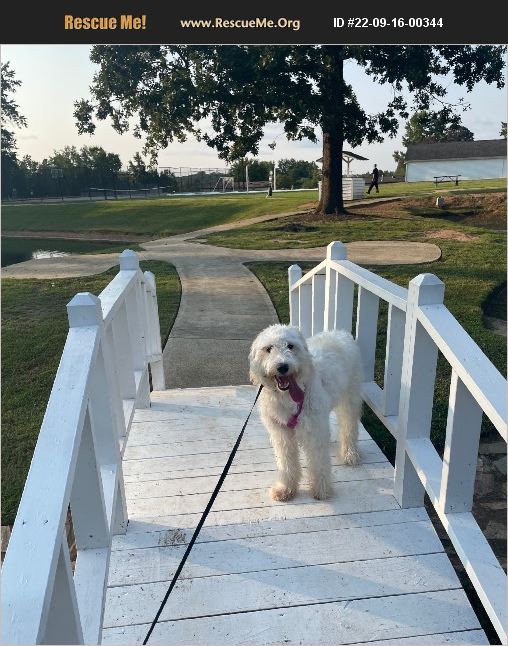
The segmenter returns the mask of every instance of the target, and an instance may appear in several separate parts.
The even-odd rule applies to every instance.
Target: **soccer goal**
[[[218,180],[214,188],[214,191],[220,191],[224,192],[229,191],[234,191],[234,178],[231,176],[221,176]]]

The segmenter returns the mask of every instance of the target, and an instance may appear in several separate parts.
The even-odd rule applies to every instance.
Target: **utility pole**
[[[248,163],[246,163],[245,168],[246,186],[246,191],[248,194],[249,190],[249,178],[248,167]]]

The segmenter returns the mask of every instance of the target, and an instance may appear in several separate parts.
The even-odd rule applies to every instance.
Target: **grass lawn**
[[[444,191],[449,191],[478,190],[487,190],[493,188],[506,190],[506,179],[501,178],[499,179],[469,180],[459,181],[459,185],[455,186],[454,182],[447,182],[439,183],[436,189],[435,182],[413,182],[407,183],[403,182],[383,184],[381,181],[379,185],[380,193],[376,194],[374,188],[369,197],[373,198],[380,197],[388,197],[433,192],[437,190],[440,194]]]
[[[49,280],[26,279],[22,280],[3,279],[2,287],[2,525],[13,523],[39,431],[68,330],[66,306],[76,292],[89,291],[98,295],[119,270],[115,267],[99,275],[86,277]],[[175,319],[180,299],[180,282],[176,271],[172,265],[159,261],[141,262],[142,269],[151,271],[156,275],[160,324],[164,344]]]
[[[4,231],[31,231],[88,232],[96,234],[121,234],[146,238],[167,236],[263,215],[290,212],[301,208],[311,209],[317,201],[317,190],[276,193],[268,200],[265,193],[234,195],[192,196],[172,196],[150,199],[114,200],[95,202],[39,203],[12,205],[2,204]],[[436,192],[433,182],[401,183],[381,185],[379,197],[385,197]],[[506,180],[463,181],[459,185],[459,190],[485,190],[506,188]],[[457,187],[451,184],[439,184],[439,195],[444,190],[456,191]]]
[[[495,238],[500,242],[504,241],[503,233],[506,229],[506,192],[497,191],[493,193],[451,194],[445,197],[447,205],[446,209],[435,208],[435,196],[416,196],[392,202],[349,207],[347,216],[325,217],[305,214],[208,235],[205,239],[208,244],[233,248],[256,249],[268,249],[318,247],[326,244],[331,240],[338,239],[344,242],[370,240],[423,240],[426,235],[433,236],[444,230],[475,236],[488,236],[487,228],[497,230],[501,237]]]
[[[202,228],[268,214],[291,212],[316,199],[317,191],[276,193],[268,200],[265,193],[260,194],[190,197],[169,197],[165,198],[73,203],[2,205],[3,217],[3,231],[53,231],[133,234],[143,236],[166,236],[196,230]]]
[[[423,272],[435,273],[445,284],[445,304],[503,375],[506,374],[506,339],[493,333],[483,324],[483,310],[496,311],[496,301],[507,297],[501,286],[506,282],[506,234],[487,230],[482,227],[466,226],[432,217],[413,216],[407,211],[401,219],[377,217],[358,217],[345,221],[327,222],[311,221],[313,231],[287,235],[307,236],[307,245],[325,245],[334,240],[396,239],[427,240],[428,229],[453,231],[453,237],[432,240],[442,249],[442,258],[436,263],[369,268],[380,275],[400,285],[407,287],[409,280]],[[248,265],[268,291],[282,323],[289,321],[287,281],[287,269],[290,263],[262,262]],[[447,414],[450,370],[448,365],[440,355],[435,393],[431,438],[439,452],[443,450]],[[365,406],[363,422],[388,457],[393,461],[395,444],[390,434]],[[376,359],[376,381],[382,387],[383,381],[387,316],[387,306],[380,306]],[[253,227],[243,232],[245,246],[251,247]],[[487,419],[484,423],[484,433],[495,432]],[[265,234],[258,233],[258,240],[270,241],[264,227]],[[301,263],[304,270],[310,269],[314,263]],[[239,232],[235,232],[236,244],[240,243]],[[463,240],[458,234],[466,235]]]

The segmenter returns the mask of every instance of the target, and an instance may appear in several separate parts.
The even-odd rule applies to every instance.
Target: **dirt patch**
[[[461,231],[450,229],[440,229],[425,233],[425,237],[431,239],[444,239],[457,241],[464,242],[471,242],[480,239],[480,236],[476,235],[469,234]]]
[[[153,239],[153,236],[139,235],[131,235],[113,232],[98,233],[78,232],[44,231],[14,231],[2,230],[2,236],[9,237],[49,239],[57,238],[62,239],[76,239],[93,241],[116,242],[143,242]]]
[[[397,204],[391,203],[380,203],[369,205],[350,206],[357,215],[367,215],[388,218],[406,218],[410,215],[429,218],[438,218],[470,226],[477,226],[500,231],[506,230],[507,202],[505,191],[467,194],[439,193],[444,200],[443,208],[436,207],[436,193],[422,197],[410,197],[400,200]]]

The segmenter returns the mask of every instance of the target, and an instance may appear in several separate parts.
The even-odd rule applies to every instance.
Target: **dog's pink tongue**
[[[289,393],[294,402],[298,403],[302,403],[304,399],[304,392],[300,388],[294,378],[291,375],[289,378]]]

